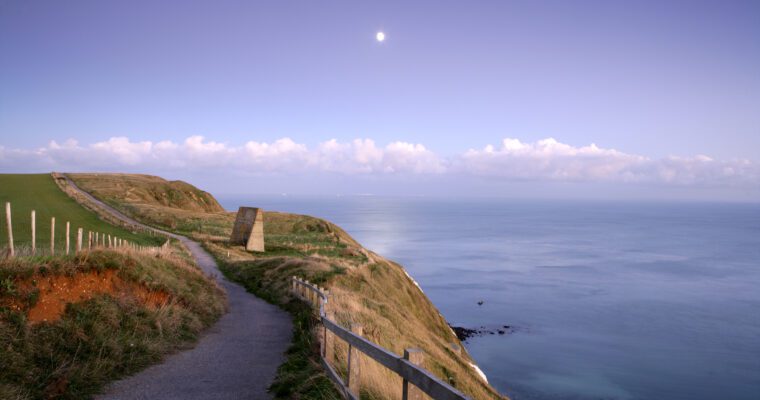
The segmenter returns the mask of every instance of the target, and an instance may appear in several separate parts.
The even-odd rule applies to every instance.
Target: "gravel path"
[[[267,399],[273,397],[266,391],[275,376],[277,367],[285,360],[284,353],[291,343],[292,327],[289,315],[278,308],[246,292],[244,288],[222,277],[213,258],[197,243],[183,236],[155,229],[141,224],[93,197],[68,180],[71,186],[118,218],[131,224],[135,224],[178,239],[190,250],[197,263],[206,273],[214,275],[228,295],[230,310],[213,326],[204,333],[195,348],[169,356],[160,364],[150,367],[135,375],[113,383],[96,399]]]

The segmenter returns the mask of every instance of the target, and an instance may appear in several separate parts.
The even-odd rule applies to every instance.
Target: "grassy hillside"
[[[126,214],[136,217],[141,221],[149,225],[166,228],[183,233],[203,232],[207,234],[220,234],[225,226],[230,223],[230,218],[212,195],[182,181],[168,181],[156,176],[129,174],[67,174],[79,187],[83,188],[96,197]]]
[[[365,336],[398,354],[406,347],[420,347],[427,353],[426,368],[464,392],[477,399],[500,398],[499,394],[479,377],[470,364],[472,360],[465,351],[459,356],[452,349],[452,344],[461,345],[439,312],[400,266],[366,250],[340,228],[326,221],[313,217],[273,212],[264,212],[266,253],[248,253],[240,246],[232,246],[227,242],[235,214],[214,212],[194,212],[172,207],[133,203],[127,198],[113,198],[109,201],[117,207],[150,223],[191,234],[217,257],[226,275],[242,283],[251,291],[294,312],[296,316],[295,333],[296,345],[289,353],[288,362],[282,366],[273,388],[279,397],[304,398],[330,398],[324,386],[325,378],[317,363],[315,342],[312,333],[304,332],[306,322],[287,293],[288,277],[299,275],[330,289],[334,296],[333,305],[337,311],[336,320],[347,326],[352,320],[364,324]],[[366,379],[362,394],[365,398],[400,398],[401,380],[373,362],[362,369]],[[87,179],[74,175],[77,185],[97,195]],[[158,212],[172,220],[171,224],[162,224]]]
[[[225,309],[224,294],[212,279],[206,277],[176,249],[157,254],[141,254],[125,249],[86,252],[75,256],[22,258],[0,261],[0,399],[83,399],[96,393],[109,381],[135,372],[159,361],[166,354],[190,345],[202,330],[218,319]]]
[[[50,174],[0,174],[0,206],[3,210],[0,214],[0,248],[5,248],[8,243],[5,215],[5,203],[11,201],[14,242],[16,247],[22,249],[31,247],[31,210],[36,210],[37,240],[37,248],[41,251],[49,251],[51,217],[56,217],[56,251],[64,251],[65,241],[65,226],[67,220],[71,222],[71,247],[75,247],[76,229],[80,227],[84,229],[86,239],[87,231],[99,232],[123,238],[132,242],[147,245],[157,245],[162,243],[161,239],[153,236],[131,232],[125,229],[114,226],[98,218],[96,214],[83,208],[59,189]]]
[[[336,225],[312,217],[277,213],[265,213],[266,253],[254,255],[245,251],[242,246],[230,246],[226,240],[213,239],[205,241],[206,247],[220,259],[224,272],[256,293],[264,295],[279,304],[287,304],[290,299],[288,293],[288,277],[297,275],[328,288],[333,296],[332,307],[336,312],[336,320],[345,327],[352,322],[362,323],[366,337],[399,355],[405,348],[414,347],[424,349],[427,358],[424,367],[475,399],[499,398],[499,394],[480,378],[470,364],[475,362],[465,353],[458,355],[453,351],[452,344],[462,346],[436,308],[400,266],[362,248]],[[378,399],[401,398],[401,379],[378,364],[369,362],[361,368],[365,385],[362,396],[366,398]],[[304,377],[297,378],[299,374],[290,371],[279,379],[294,391]],[[345,348],[338,353],[345,364]]]

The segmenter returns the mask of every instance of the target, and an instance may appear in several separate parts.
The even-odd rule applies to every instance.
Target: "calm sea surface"
[[[515,333],[472,338],[466,346],[495,387],[516,399],[760,399],[760,205],[723,204],[574,202],[481,200],[444,200],[372,197],[253,197],[221,198],[224,206],[232,211],[243,204],[322,217],[340,225],[365,246],[404,265],[452,325],[493,328],[507,325],[515,327]]]

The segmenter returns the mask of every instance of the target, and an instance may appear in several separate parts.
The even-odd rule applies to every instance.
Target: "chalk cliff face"
[[[327,221],[315,217],[266,211],[264,217],[265,253],[248,253],[242,245],[231,245],[228,240],[234,223],[234,213],[223,213],[211,206],[208,211],[197,205],[183,209],[178,202],[157,206],[155,202],[145,203],[143,196],[112,196],[111,201],[124,211],[153,224],[183,232],[199,240],[225,264],[227,272],[243,280],[247,277],[274,295],[284,299],[288,292],[288,279],[293,275],[298,275],[329,289],[332,295],[331,305],[337,322],[346,326],[352,322],[362,322],[365,336],[374,342],[398,354],[411,347],[422,348],[426,354],[425,367],[439,377],[475,399],[502,398],[485,380],[445,320],[416,283],[401,266],[365,249],[341,228]],[[400,398],[401,379],[375,363],[368,362],[363,366],[362,378],[368,392],[381,398]],[[118,185],[122,193],[128,192],[130,183],[137,179],[130,175],[108,175],[107,183],[99,182],[97,176],[73,175],[76,184],[97,196],[101,193],[115,193],[110,187]],[[209,194],[204,204],[218,204]],[[192,193],[206,193],[194,188]],[[338,349],[338,358],[345,353]]]

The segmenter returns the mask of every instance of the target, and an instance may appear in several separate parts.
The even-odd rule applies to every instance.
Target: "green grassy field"
[[[65,250],[65,232],[66,222],[70,221],[71,249],[75,248],[77,228],[84,229],[83,238],[86,242],[88,231],[98,232],[120,237],[129,241],[145,245],[160,245],[164,239],[144,234],[133,233],[100,220],[96,214],[82,207],[60,190],[50,174],[0,174],[0,222],[0,250],[8,247],[8,236],[6,227],[5,202],[11,202],[14,245],[20,251],[31,248],[31,211],[36,210],[37,246],[38,252],[48,252],[50,245],[51,217],[56,217],[55,233],[56,243],[56,253]]]

